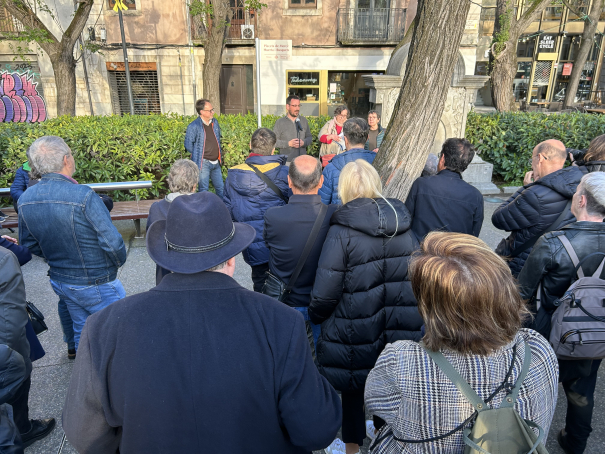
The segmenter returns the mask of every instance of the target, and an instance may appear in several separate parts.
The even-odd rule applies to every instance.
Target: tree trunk
[[[220,0],[213,1],[213,16],[204,48],[205,54],[203,68],[203,94],[204,98],[209,100],[215,110],[215,114],[220,114],[220,77],[222,62],[222,55],[228,30],[230,25],[231,13],[230,1]]]
[[[508,111],[513,110],[514,102],[513,89],[514,79],[517,69],[517,42],[515,38],[514,42],[510,40],[506,42],[506,47],[496,58],[492,58],[491,85],[491,89],[492,97],[495,108],[499,111]]]
[[[76,76],[75,72],[76,66],[72,51],[65,50],[63,53],[51,57],[51,64],[53,69],[56,87],[57,99],[57,116],[68,115],[75,116],[76,92]]]
[[[417,21],[409,51],[406,70],[396,108],[380,150],[374,163],[381,177],[387,196],[405,200],[413,182],[420,174],[430,151],[443,111],[453,73],[459,54],[459,47],[464,30],[470,4],[469,0],[418,0]]]
[[[584,30],[582,35],[581,44],[578,54],[575,60],[569,82],[566,89],[566,93],[564,103],[564,108],[568,108],[574,105],[576,95],[581,75],[594,41],[595,33],[597,29],[600,14],[603,8],[603,0],[593,0],[591,11],[589,17],[589,21],[585,21]]]

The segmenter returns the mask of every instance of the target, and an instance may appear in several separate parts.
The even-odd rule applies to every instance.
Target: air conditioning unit
[[[241,27],[241,38],[244,39],[254,39],[255,37],[254,29],[254,25],[248,25],[242,24]]]

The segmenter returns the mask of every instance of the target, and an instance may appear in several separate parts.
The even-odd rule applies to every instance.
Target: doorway
[[[253,72],[252,65],[222,65],[221,69],[220,84],[220,92],[221,114],[240,114],[244,115],[254,111]]]

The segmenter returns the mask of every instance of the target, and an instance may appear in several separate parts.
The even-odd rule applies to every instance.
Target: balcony
[[[227,44],[235,45],[242,44],[253,44],[257,31],[257,23],[256,12],[243,7],[232,7],[232,14],[231,23],[227,35]],[[193,41],[201,42],[205,40],[208,32],[206,20],[201,16],[195,16],[191,18],[192,36]]]
[[[353,9],[343,8],[339,8],[337,16],[338,32],[338,40],[341,44],[348,45],[397,45],[403,38],[405,33],[406,13],[406,9],[386,8],[357,8]]]
[[[15,34],[23,31],[23,25],[18,21],[4,8],[0,6],[0,35],[11,34]]]

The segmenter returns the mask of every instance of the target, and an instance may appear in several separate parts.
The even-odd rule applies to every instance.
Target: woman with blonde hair
[[[343,412],[342,435],[347,454],[357,453],[365,437],[363,395],[366,378],[386,344],[401,339],[420,340],[422,323],[408,277],[407,265],[411,255],[419,246],[410,229],[411,217],[403,201],[383,198],[381,181],[375,169],[364,160],[359,159],[344,166],[339,178],[338,193],[343,204],[332,215],[331,226],[323,246],[308,312],[313,323],[322,324],[317,347],[317,358],[319,370],[342,395]],[[343,443],[337,439],[326,452],[339,452],[334,446]]]
[[[529,313],[506,263],[481,240],[470,235],[441,232],[428,234],[410,265],[411,284],[425,325],[424,346],[434,352],[441,352],[445,358],[488,406],[498,408],[514,387],[523,368],[527,347],[531,350],[529,371],[522,382],[514,406],[522,418],[533,421],[548,434],[556,404],[558,370],[557,359],[547,340],[534,331],[521,327]],[[379,431],[370,451],[375,454],[438,452],[456,454],[464,452],[465,448],[463,429],[473,426],[475,408],[436,364],[420,344],[409,341],[400,341],[386,347],[368,377],[365,392],[365,400],[368,412],[386,423]]]

